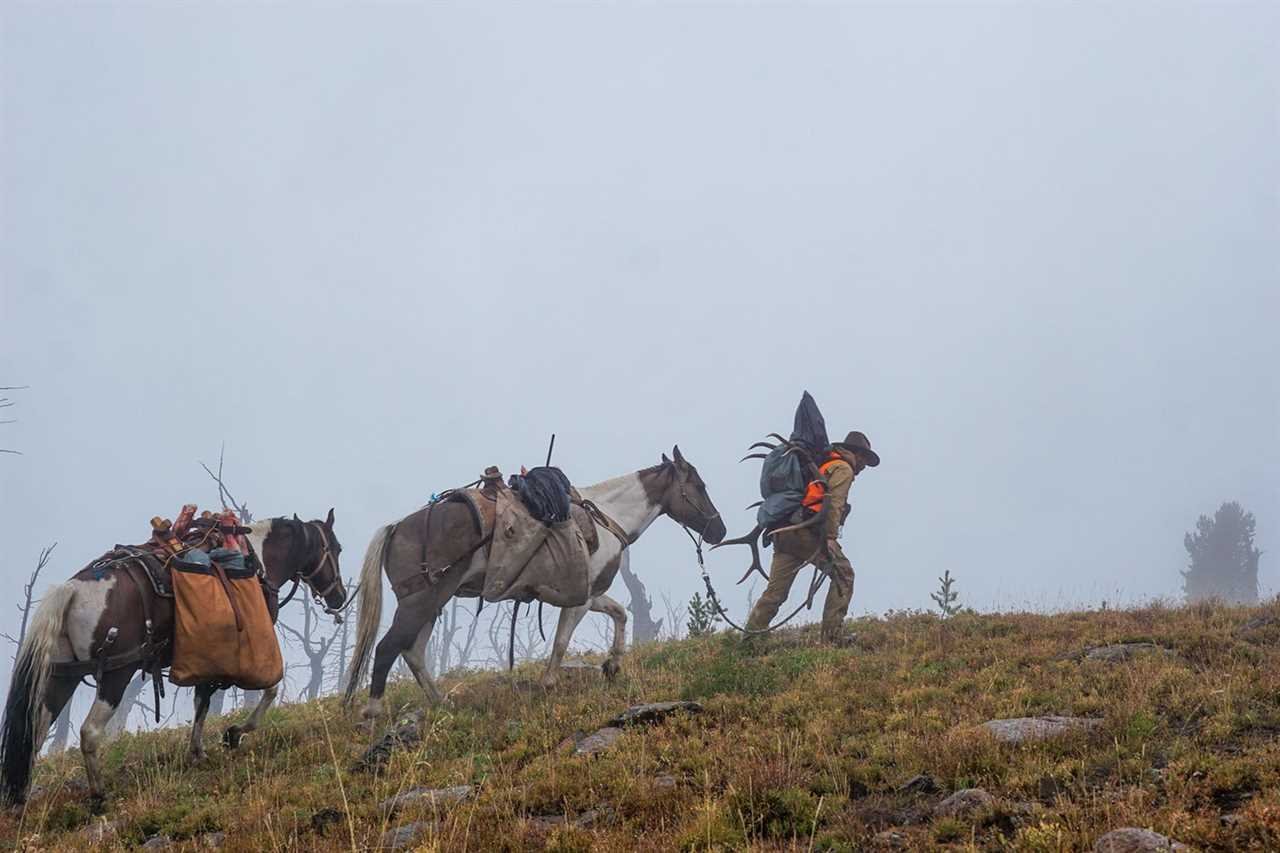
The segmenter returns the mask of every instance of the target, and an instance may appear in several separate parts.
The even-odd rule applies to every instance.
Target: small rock
[[[379,849],[400,849],[413,845],[426,828],[426,823],[415,822],[390,829],[383,834],[379,842]]]
[[[166,835],[156,835],[149,838],[141,845],[141,849],[149,849],[153,850],[166,849],[172,846],[172,839]]]
[[[1280,622],[1280,618],[1273,616],[1261,616],[1250,620],[1241,625],[1237,632],[1245,633],[1263,629]]]
[[[578,826],[585,829],[611,822],[615,818],[615,813],[612,808],[606,807],[598,809],[590,809],[580,814],[574,819],[573,823]]]
[[[116,836],[118,829],[116,821],[109,821],[104,817],[100,817],[85,827],[83,831],[84,835],[89,842],[94,843],[100,843]]]
[[[897,791],[904,794],[908,793],[913,794],[929,794],[936,793],[940,790],[935,780],[927,774],[919,774],[914,776],[898,787]]]
[[[425,713],[419,709],[399,721],[394,729],[386,733],[368,748],[364,754],[351,768],[351,772],[375,772],[381,770],[396,751],[416,745],[421,740],[420,727]]]
[[[587,736],[585,732],[581,730],[577,730],[571,735],[562,740],[557,746],[557,752],[566,753],[572,752],[577,745]]]
[[[938,804],[934,809],[935,817],[957,818],[967,816],[982,809],[994,805],[996,799],[982,788],[971,788],[957,791]]]
[[[312,815],[310,822],[312,830],[318,834],[323,835],[327,832],[328,828],[343,821],[343,813],[329,806],[318,811]]]
[[[199,837],[199,847],[206,849],[219,849],[225,845],[225,833],[220,831],[207,833]]]
[[[1150,830],[1137,828],[1121,828],[1107,833],[1098,839],[1094,847],[1094,853],[1158,853],[1158,851],[1191,851],[1189,847]]]
[[[692,701],[669,701],[643,704],[630,707],[609,721],[606,725],[619,728],[640,723],[651,723],[656,722],[678,711],[684,711],[690,713],[699,713],[703,711],[703,707],[700,703]]]
[[[561,665],[561,671],[566,674],[575,676],[580,675],[584,676],[599,675],[602,673],[601,666],[583,660],[573,660],[569,661],[563,661]]]
[[[623,732],[621,728],[608,726],[602,728],[578,741],[573,750],[573,754],[578,756],[591,755],[601,752],[609,748],[622,736]]]
[[[433,808],[457,804],[471,798],[474,789],[469,784],[441,789],[432,789],[424,787],[417,787],[398,794],[382,802],[379,807],[384,811],[393,812],[409,806],[427,805]]]
[[[891,829],[877,833],[873,838],[873,844],[881,848],[898,849],[906,849],[909,845],[907,835],[896,830]]]
[[[990,720],[981,725],[998,740],[1005,743],[1016,744],[1053,738],[1075,731],[1092,729],[1102,723],[1100,719],[1048,715],[1050,716]]]
[[[1158,654],[1172,657],[1175,653],[1168,649],[1149,642],[1111,644],[1089,648],[1084,651],[1084,658],[1088,660],[1107,663],[1117,663],[1129,661],[1136,657],[1146,654]]]
[[[664,774],[654,777],[653,782],[655,787],[659,789],[668,790],[677,788],[677,780],[672,776]]]

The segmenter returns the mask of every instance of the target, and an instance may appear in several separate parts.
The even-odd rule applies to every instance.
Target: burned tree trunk
[[[631,617],[633,645],[657,640],[660,634],[663,620],[659,619],[655,622],[652,617],[652,603],[641,581],[631,572],[624,560],[621,569],[621,575],[630,594],[630,600],[628,607]]]

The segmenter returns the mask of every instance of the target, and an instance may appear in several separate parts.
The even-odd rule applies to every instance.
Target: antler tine
[[[758,523],[750,532],[743,536],[735,539],[726,540],[711,546],[710,550],[729,545],[746,545],[751,549],[752,561],[747,571],[737,583],[740,584],[748,578],[754,572],[759,572],[767,581],[768,575],[764,572],[761,561],[758,544],[758,539],[765,526]]]
[[[760,459],[762,460],[767,458],[768,454],[762,453],[752,453],[754,454],[749,454],[743,457],[739,460],[740,463],[748,460],[749,459]]]
[[[768,433],[766,437],[777,439],[781,443],[788,446],[792,445],[791,441],[776,433]]]
[[[744,508],[747,510],[756,509],[764,503],[763,499],[762,501],[758,501]]]
[[[748,449],[762,448],[771,451],[777,449],[778,445],[763,441],[759,441],[750,445]]]

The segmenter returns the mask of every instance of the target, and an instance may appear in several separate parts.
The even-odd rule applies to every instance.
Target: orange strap
[[[808,484],[805,496],[802,500],[802,505],[814,513],[820,511],[825,495],[825,488],[821,481],[815,480]],[[833,452],[828,460],[819,469],[824,478],[833,465],[844,461],[839,455]]]

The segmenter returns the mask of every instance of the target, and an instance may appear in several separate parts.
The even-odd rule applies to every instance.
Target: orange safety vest
[[[802,500],[802,505],[814,513],[819,512],[825,496],[825,488],[821,481],[815,480],[808,484],[805,496]],[[832,465],[845,462],[839,455],[833,452],[828,460],[819,469],[820,473],[825,477]]]

